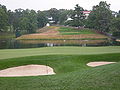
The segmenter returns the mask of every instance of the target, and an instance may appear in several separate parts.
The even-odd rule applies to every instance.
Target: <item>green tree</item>
[[[112,13],[110,9],[110,4],[107,4],[106,1],[102,1],[98,4],[100,5],[93,6],[93,9],[88,18],[87,28],[88,27],[93,28],[101,31],[102,32],[109,32],[110,28],[110,25],[112,17]]]
[[[64,25],[65,23],[65,22],[71,14],[71,13],[73,10],[60,9],[59,12],[59,24]]]
[[[59,10],[55,9],[57,8],[52,8],[49,10],[49,14],[51,18],[52,16],[54,23],[52,24],[57,24],[59,20]]]
[[[5,31],[7,29],[8,21],[8,15],[7,10],[5,6],[0,4],[0,31]]]
[[[30,10],[29,17],[28,15],[29,21],[29,27],[28,32],[30,33],[34,33],[38,27],[37,26],[37,22],[38,24],[37,19],[37,15],[35,11],[34,10]]]
[[[40,11],[38,11],[37,14],[38,27],[38,28],[42,28],[43,27],[47,24],[48,20],[48,19],[44,12]]]
[[[24,17],[20,18],[20,20],[19,24],[21,24],[19,26],[21,30],[28,30],[29,28],[29,19],[27,17]]]
[[[83,13],[84,9],[77,4],[75,7],[75,9],[72,15],[71,16],[72,20],[73,19],[71,23],[71,25],[77,27],[85,25],[83,23],[84,18],[85,18]]]
[[[20,9],[16,9],[13,16],[14,16],[13,24],[15,31],[19,29],[21,32],[22,33],[26,32],[24,33],[28,32],[26,33],[31,33],[35,32],[35,31],[37,28],[37,15],[35,11],[33,10],[25,9],[27,10]]]
[[[117,15],[117,17],[120,17],[120,9]]]
[[[10,10],[8,10],[8,22],[10,29],[11,32],[14,32],[13,26],[14,18],[14,12]]]
[[[112,19],[111,26],[111,31],[114,32],[120,32],[120,17],[115,17],[117,18]]]
[[[18,28],[19,30],[20,24],[20,18],[22,18],[23,14],[23,9],[16,9],[13,13],[13,14],[10,18],[11,21],[12,19],[12,24],[15,32]]]

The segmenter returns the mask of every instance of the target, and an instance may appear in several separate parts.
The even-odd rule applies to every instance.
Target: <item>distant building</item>
[[[68,21],[74,20],[73,19],[69,17],[67,20]]]
[[[117,17],[118,13],[114,11],[112,11],[112,15],[115,17]]]
[[[48,17],[49,23],[52,24],[55,22],[52,17]]]
[[[89,15],[91,12],[92,11],[82,11],[85,17],[85,19],[87,19]],[[70,16],[66,16],[69,18],[65,21],[70,21],[74,19],[70,18]],[[77,17],[77,16],[78,15],[74,16]]]
[[[49,22],[48,24],[47,22],[46,26],[50,26]]]
[[[85,14],[85,19],[87,19],[89,15],[91,12],[92,11],[83,11],[84,16]]]

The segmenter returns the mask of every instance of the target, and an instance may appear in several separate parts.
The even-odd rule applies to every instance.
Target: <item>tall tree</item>
[[[110,4],[107,4],[106,1],[102,1],[98,4],[100,5],[93,6],[93,9],[88,18],[88,25],[87,26],[91,28],[93,28],[99,30],[103,32],[109,32],[110,28],[110,25],[112,17],[112,13],[110,9]]]
[[[11,32],[14,32],[13,26],[14,18],[14,12],[10,10],[8,10],[8,22],[10,29]]]
[[[77,4],[75,7],[75,9],[71,17],[73,19],[72,24],[72,26],[76,26],[77,27],[85,25],[83,23],[84,18],[85,18],[83,13],[84,9]]]
[[[117,17],[120,17],[120,9],[117,15]]]
[[[12,22],[14,30],[15,32],[18,28],[19,30],[20,24],[20,17],[21,19],[23,15],[22,11],[23,13],[23,9],[16,9],[14,12],[13,16],[10,18],[12,18]]]
[[[61,9],[59,11],[59,24],[64,25],[65,21],[67,20],[71,13],[70,14],[71,10]]]
[[[43,27],[47,24],[48,20],[48,19],[45,13],[41,11],[38,11],[37,14],[38,27],[38,28],[42,28]]]
[[[4,31],[8,28],[6,27],[8,24],[8,15],[7,10],[5,6],[0,4],[0,31]]]
[[[119,37],[120,35],[120,10],[117,15],[117,17],[114,17],[111,22],[111,27],[110,25],[111,32],[115,33],[116,35],[119,31]]]
[[[54,24],[57,24],[59,20],[59,10],[58,10],[55,8],[51,8],[49,11],[50,18],[51,16],[54,22]]]
[[[36,32],[35,31],[37,28],[37,15],[35,11],[33,10],[25,9],[27,10],[17,9],[19,10],[15,10],[14,19],[14,25],[13,23],[15,30],[19,29],[23,34],[24,32],[27,33],[25,32],[30,33]]]

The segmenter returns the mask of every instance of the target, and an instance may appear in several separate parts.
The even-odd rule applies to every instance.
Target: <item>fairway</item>
[[[6,49],[0,50],[0,59],[14,58],[17,57],[33,56],[38,55],[56,55],[60,54],[65,55],[83,55],[94,54],[98,54],[113,53],[120,53],[120,46],[115,46],[117,47],[112,46],[104,47],[76,47],[70,46],[72,47],[51,47],[39,48],[23,49]]]

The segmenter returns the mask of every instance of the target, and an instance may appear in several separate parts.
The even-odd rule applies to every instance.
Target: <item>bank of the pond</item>
[[[10,33],[6,32],[7,33],[4,32],[0,32],[0,41],[2,39],[6,39],[15,38],[15,34],[14,33]]]
[[[94,47],[98,46],[96,47],[101,46],[120,46],[120,42],[115,41],[111,40],[37,40],[39,39],[35,40],[23,40],[7,39],[0,39],[0,49],[16,49],[31,48],[35,48],[44,47],[48,47],[63,46],[78,46],[82,47],[80,46],[85,47]]]

